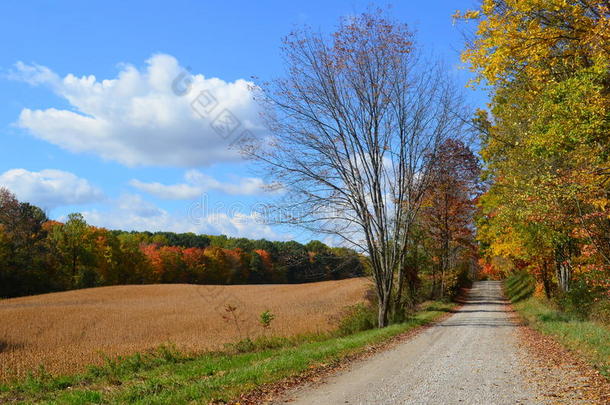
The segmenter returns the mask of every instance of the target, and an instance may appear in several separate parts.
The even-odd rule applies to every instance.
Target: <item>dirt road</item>
[[[515,325],[506,311],[508,303],[502,297],[500,282],[487,281],[475,283],[465,305],[448,319],[428,329],[406,342],[366,360],[356,363],[347,371],[331,377],[316,386],[305,387],[290,393],[278,403],[331,405],[336,404],[505,404],[540,404],[534,388],[526,383],[519,357],[519,346]]]

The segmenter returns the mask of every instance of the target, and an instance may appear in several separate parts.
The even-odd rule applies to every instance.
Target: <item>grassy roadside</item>
[[[108,404],[130,403],[141,404],[186,404],[195,401],[203,403],[228,401],[263,384],[276,382],[284,378],[296,375],[316,366],[335,362],[348,355],[364,351],[367,346],[378,343],[438,319],[455,305],[445,303],[431,303],[406,322],[381,329],[373,329],[344,336],[328,335],[296,340],[287,339],[264,342],[254,346],[253,351],[244,353],[226,352],[187,356],[165,347],[153,353],[139,354],[113,361],[109,360],[105,366],[92,368],[85,374],[56,377],[40,373],[22,381],[0,386],[0,403],[12,401],[24,403],[73,404],[103,403]],[[278,346],[264,350],[263,346]]]
[[[610,327],[591,321],[582,320],[558,310],[556,306],[551,302],[530,296],[534,290],[534,280],[528,275],[523,273],[514,275],[507,280],[505,284],[506,293],[513,303],[516,310],[532,327],[542,333],[553,337],[564,346],[577,353],[610,380]]]

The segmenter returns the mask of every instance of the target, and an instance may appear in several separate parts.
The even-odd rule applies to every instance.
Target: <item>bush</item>
[[[449,292],[449,296],[453,299],[457,297],[460,293],[463,288],[471,288],[473,283],[472,277],[471,277],[469,269],[462,269],[457,276],[455,284],[450,287]]]
[[[224,345],[226,351],[239,354],[240,353],[245,353],[252,352],[256,350],[256,346],[253,340],[246,338],[234,343],[229,343]]]
[[[559,296],[558,301],[559,307],[564,311],[575,316],[579,319],[584,320],[588,318],[593,304],[594,304],[594,295],[583,281],[575,281],[569,291],[564,293]]]
[[[377,313],[374,307],[360,303],[347,308],[347,314],[340,321],[338,330],[340,335],[349,335],[358,332],[376,328],[377,326]]]
[[[590,319],[610,326],[610,300],[603,299],[596,302],[591,306],[590,311]]]
[[[510,276],[507,280],[505,285],[506,287],[506,293],[511,301],[514,303],[525,299],[530,297],[534,293],[536,285],[535,278],[526,272],[517,272]]]

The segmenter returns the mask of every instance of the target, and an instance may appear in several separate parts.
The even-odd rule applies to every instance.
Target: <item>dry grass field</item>
[[[263,333],[257,322],[259,314],[268,309],[276,315],[270,334],[284,336],[328,330],[331,326],[331,319],[338,316],[344,307],[363,300],[368,281],[363,278],[298,285],[203,286],[199,285],[149,285],[104,287],[10,299],[0,301],[0,380],[21,376],[43,364],[46,370],[54,374],[78,372],[88,365],[103,362],[102,353],[109,356],[124,355],[153,348],[170,342],[185,351],[200,351],[220,348],[223,344]],[[241,331],[223,319],[225,304],[236,306]]]

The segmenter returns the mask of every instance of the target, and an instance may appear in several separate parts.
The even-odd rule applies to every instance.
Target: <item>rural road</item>
[[[475,283],[465,304],[454,315],[393,348],[354,364],[346,371],[335,375],[316,385],[302,388],[288,393],[279,403],[332,405],[339,404],[481,404],[487,405],[510,404],[539,404],[536,395],[524,380],[519,358],[519,349],[515,326],[506,310],[507,301],[503,300],[500,282],[487,281]]]

